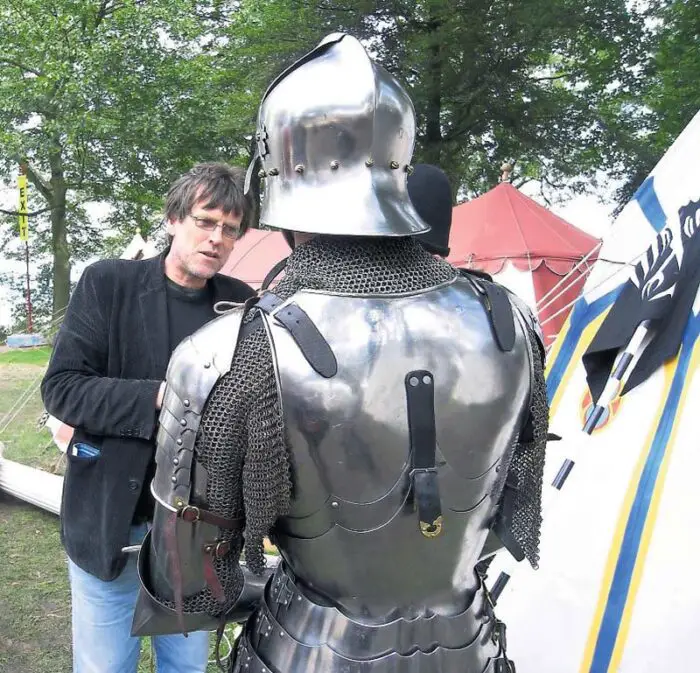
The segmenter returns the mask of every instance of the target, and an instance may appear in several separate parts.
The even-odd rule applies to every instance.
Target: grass
[[[71,657],[70,593],[68,584],[65,555],[60,543],[58,517],[13,499],[0,492],[0,636],[0,673],[68,673],[72,670]],[[47,349],[0,352],[0,440],[5,446],[3,457],[54,472],[60,456],[47,430],[37,430],[37,423],[43,410],[38,387],[49,356]],[[138,673],[148,673],[154,669],[149,641],[144,638]],[[211,663],[206,673],[213,673],[219,669]],[[228,626],[227,634],[233,641],[233,626]],[[20,410],[11,422],[6,421],[21,406]],[[224,644],[221,655],[227,652]]]
[[[70,602],[65,560],[60,544],[57,518],[36,508],[22,504],[0,494],[0,548],[3,552],[0,570],[0,673],[68,673],[71,669],[70,634]]]
[[[9,364],[23,364],[41,366],[45,366],[48,362],[51,352],[50,346],[43,346],[41,347],[14,349],[10,349],[0,353],[0,365]]]
[[[9,363],[0,362],[0,440],[5,446],[4,454],[7,459],[55,472],[60,455],[53,443],[50,432],[46,429],[38,430],[37,425],[43,413],[43,407],[39,387],[45,369],[45,365],[16,362]],[[0,357],[16,354],[12,352],[0,353]],[[29,357],[30,353],[19,353],[25,357]]]

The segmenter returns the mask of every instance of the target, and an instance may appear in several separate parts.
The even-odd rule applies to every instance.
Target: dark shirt
[[[169,339],[171,355],[181,341],[192,334],[216,316],[213,306],[211,289],[208,283],[204,288],[194,289],[181,286],[166,277],[166,290],[168,313]]]
[[[190,288],[179,285],[166,277],[166,289],[170,355],[181,341],[191,335],[211,320],[216,316],[212,301],[212,291],[209,283],[202,288]],[[152,519],[154,510],[154,503],[150,491],[150,483],[155,475],[156,467],[155,454],[150,461],[146,477],[137,505],[133,522],[138,523]]]

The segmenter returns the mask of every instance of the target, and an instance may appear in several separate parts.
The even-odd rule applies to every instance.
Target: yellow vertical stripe
[[[629,483],[622,506],[619,512],[616,528],[611,543],[600,587],[598,599],[586,644],[580,668],[580,673],[589,673],[604,613],[630,513],[638,487],[641,476],[664,409],[664,402],[668,396],[677,364],[678,357],[664,365],[664,390],[655,416],[639,456]],[[637,560],[635,574],[640,565],[641,555]],[[630,609],[629,595],[625,613]]]
[[[609,670],[617,671],[621,661],[630,627],[631,620],[634,610],[634,605],[643,574],[645,563],[657,518],[672,453],[675,446],[676,437],[682,420],[683,410],[686,403],[692,375],[700,360],[700,350],[696,342],[688,369],[687,383],[683,388],[674,420],[673,427],[667,443],[667,447],[659,471],[643,532],[639,550],[632,577],[629,592]]]
[[[553,399],[550,402],[550,418],[554,418],[558,410],[558,407],[564,394],[567,390],[571,376],[580,364],[582,356],[590,344],[595,334],[607,315],[611,307],[604,311],[595,319],[590,322],[582,332],[562,378]],[[549,362],[553,365],[556,359],[552,358]],[[560,344],[563,340],[557,339]]]

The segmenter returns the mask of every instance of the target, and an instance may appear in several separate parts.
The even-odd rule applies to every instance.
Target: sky
[[[602,237],[611,224],[612,201],[603,205],[599,198],[608,196],[607,192],[598,191],[598,195],[577,196],[563,204],[554,204],[548,207],[556,214],[582,230],[598,238]],[[5,287],[0,286],[0,325],[7,325],[10,321],[11,310],[9,293]],[[8,209],[13,207],[17,196],[16,188],[0,188],[0,206]],[[2,257],[0,252],[0,272],[10,271],[14,273],[25,275],[25,263],[12,262]],[[527,185],[522,191],[542,205],[546,205],[539,194],[536,185]],[[83,267],[74,268],[74,273],[80,273]],[[29,208],[32,209],[31,192]]]

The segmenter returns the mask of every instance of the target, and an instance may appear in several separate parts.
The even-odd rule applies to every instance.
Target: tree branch
[[[36,69],[29,67],[18,61],[5,57],[0,57],[0,63],[4,63],[6,64],[15,66],[21,70],[29,72],[38,76],[43,76],[42,72]]]
[[[550,81],[562,79],[569,77],[574,73],[571,72],[567,72],[557,75],[550,76],[534,77],[531,78],[532,81]]]
[[[31,166],[27,165],[26,170],[27,176],[30,182],[35,186],[45,199],[47,202],[51,203],[53,194],[50,188],[47,184],[41,177]]]
[[[36,216],[50,211],[54,209],[54,207],[50,206],[45,208],[31,212],[21,213],[18,211],[11,211],[0,208],[0,213],[11,216],[27,215],[25,216],[29,217]]]

